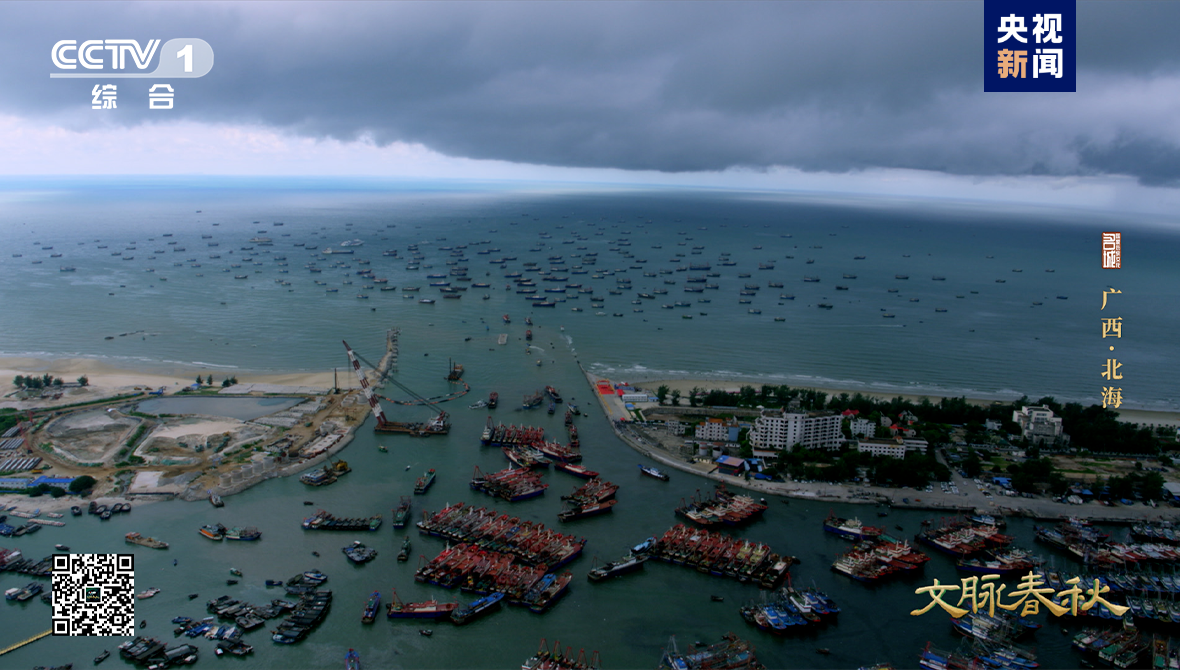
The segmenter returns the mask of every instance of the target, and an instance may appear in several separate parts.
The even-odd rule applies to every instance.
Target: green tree
[[[74,478],[69,485],[69,491],[73,493],[80,493],[93,487],[97,483],[95,479],[88,475],[84,475],[79,477]]]
[[[690,407],[697,407],[700,403],[700,399],[697,397],[704,392],[698,387],[694,387],[690,392],[689,397]]]
[[[966,471],[968,477],[978,477],[982,470],[982,462],[980,458],[973,449],[969,449],[967,457],[963,462],[965,473]]]
[[[1140,489],[1141,493],[1146,497],[1150,499],[1154,499],[1160,497],[1165,483],[1163,476],[1157,472],[1148,472],[1143,475],[1141,480]]]
[[[197,375],[196,380],[196,384],[200,387],[203,383],[203,378],[201,375]]]
[[[657,393],[656,393],[659,404],[663,405],[665,402],[669,392],[669,387],[666,385],[660,385],[657,389]]]
[[[24,387],[26,380],[24,376],[20,375],[16,375],[13,381],[13,385],[18,388]]]
[[[53,486],[48,489],[48,491],[53,498],[60,498],[66,494],[65,490],[57,486]]]
[[[63,384],[63,380],[59,377],[53,379],[52,385],[55,387],[61,387]]]
[[[672,406],[679,406],[680,402],[681,393],[679,389],[674,389],[671,394],[671,402]]]
[[[207,377],[206,384],[210,386],[214,385],[213,384],[213,377],[210,373]]]
[[[89,380],[87,376],[83,375],[78,378],[77,382],[80,386],[85,387],[89,385]]]
[[[223,381],[221,385],[224,388],[231,386],[231,382],[229,378],[228,378],[224,380]]]
[[[757,403],[758,393],[752,386],[741,386],[739,393],[739,404],[747,407],[752,406]]]

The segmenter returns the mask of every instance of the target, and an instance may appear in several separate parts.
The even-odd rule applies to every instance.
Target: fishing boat
[[[570,521],[597,515],[612,511],[613,507],[617,502],[616,500],[606,500],[606,501],[580,506],[570,510],[563,511],[558,514],[558,519],[564,522]]]
[[[377,555],[377,550],[367,547],[359,541],[355,541],[350,545],[343,547],[342,551],[348,559],[357,564],[362,564],[374,559]]]
[[[669,481],[670,477],[668,475],[653,467],[640,464],[638,465],[642,473],[654,478],[664,481]]]
[[[358,653],[353,649],[349,649],[346,655],[346,670],[360,670],[360,658]]]
[[[451,612],[450,617],[453,622],[458,625],[462,625],[474,620],[484,615],[499,609],[504,596],[502,592],[494,592],[486,596],[479,598],[468,605],[461,608],[458,608]]]
[[[599,473],[588,469],[582,466],[561,461],[554,461],[554,469],[561,470],[578,477],[586,479],[592,479],[599,476]]]
[[[222,524],[218,523],[217,524],[205,525],[198,530],[200,534],[209,539],[216,541],[221,541],[225,537],[227,530]]]
[[[411,548],[411,542],[409,536],[405,537],[402,545],[397,557],[397,562],[404,562],[409,559]]]
[[[242,573],[239,569],[235,568],[231,568],[230,573],[236,576],[241,577]]]
[[[415,494],[424,494],[434,482],[437,474],[433,468],[427,471],[422,477],[418,478],[415,484],[414,491]]]
[[[387,607],[387,618],[420,618],[435,619],[447,617],[458,607],[458,603],[440,603],[434,599],[417,603],[402,603],[397,597],[396,590],[394,590],[391,603]]]
[[[166,549],[169,547],[168,543],[149,537],[143,537],[139,532],[130,532],[125,535],[125,542],[156,549]]]
[[[408,519],[412,504],[412,500],[410,496],[401,496],[398,507],[394,510],[393,525],[394,529],[400,529],[405,527]]]
[[[161,589],[153,587],[141,592],[136,594],[136,599],[145,599],[153,597],[159,593]]]
[[[55,544],[54,546],[56,550],[61,551],[69,552],[70,548],[66,545],[62,544]]]
[[[220,507],[224,506],[224,503],[219,495],[211,493],[209,498],[211,503],[214,507]]]
[[[643,555],[628,554],[628,555],[617,561],[606,563],[590,570],[587,576],[590,581],[600,581],[607,578],[622,575],[642,568],[644,563],[651,557]]]
[[[362,619],[362,623],[369,624],[374,622],[380,607],[381,597],[379,591],[374,591],[371,595],[363,611]]]
[[[823,529],[828,532],[845,537],[858,540],[875,539],[881,535],[884,529],[864,525],[857,519],[848,519],[838,518],[831,514],[823,523]]]
[[[491,392],[488,399],[487,406],[490,409],[495,409],[498,404],[498,392]]]
[[[103,650],[102,653],[97,656],[93,659],[94,664],[97,665],[101,663],[107,659],[110,655],[109,650]]]
[[[557,403],[559,404],[563,402],[562,398],[555,388],[548,384],[545,388],[545,393],[549,396],[553,403]]]
[[[261,533],[257,528],[251,527],[235,527],[226,531],[224,535],[226,540],[239,541],[256,541],[261,538]]]

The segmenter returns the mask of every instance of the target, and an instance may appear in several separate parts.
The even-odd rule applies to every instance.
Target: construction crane
[[[433,418],[426,422],[395,422],[387,420],[377,398],[373,393],[369,383],[360,365],[359,357],[344,340],[344,345],[351,365],[359,381],[363,393],[377,422],[374,431],[386,433],[400,433],[418,436],[448,434],[450,425],[447,412],[441,411]],[[385,375],[382,381],[389,381],[423,405],[431,404],[429,400],[423,397],[399,382]]]

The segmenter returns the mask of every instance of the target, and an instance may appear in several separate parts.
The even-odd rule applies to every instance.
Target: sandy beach
[[[99,360],[84,358],[41,359],[33,358],[9,357],[0,359],[0,403],[0,407],[15,407],[21,409],[34,406],[42,407],[69,404],[140,390],[154,390],[163,387],[166,394],[172,394],[193,384],[198,374],[204,377],[213,376],[215,385],[230,374],[236,376],[241,383],[263,383],[324,388],[332,388],[333,376],[332,372],[263,374],[196,367],[165,369],[145,372],[116,367]],[[25,403],[8,396],[17,389],[11,383],[16,375],[43,375],[47,373],[66,382],[74,382],[84,374],[89,380],[90,387],[68,389],[62,398],[56,401],[42,400]],[[341,388],[347,389],[356,386],[356,380],[350,375],[340,374],[339,381]]]
[[[752,386],[758,390],[765,381],[735,379],[721,380],[697,380],[683,379],[661,380],[643,380],[627,379],[631,383],[653,392],[661,385],[667,385],[670,390],[680,390],[684,397],[694,388],[710,390],[716,389],[736,392],[743,386]],[[1180,412],[1172,412],[1126,409],[1119,409],[1119,421],[1144,425],[1167,426],[1180,426]],[[808,388],[826,393],[829,397],[846,393],[850,396],[860,393],[864,396],[884,400],[890,400],[899,396],[914,403],[919,403],[926,397],[933,403],[938,403],[942,396],[908,394],[902,393],[881,393],[842,389],[815,387],[791,387],[795,388]],[[1011,402],[967,397],[967,401],[975,405],[984,406],[999,402]],[[687,406],[686,399],[681,402]]]

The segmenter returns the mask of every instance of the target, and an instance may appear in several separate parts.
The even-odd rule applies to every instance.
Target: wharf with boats
[[[470,485],[472,489],[511,502],[529,499],[543,495],[548,485],[541,482],[540,475],[528,468],[514,468],[510,467],[494,473],[484,474],[476,465]]]
[[[723,483],[718,483],[712,498],[695,497],[686,503],[682,498],[680,507],[676,508],[675,513],[691,522],[704,527],[719,525],[737,526],[756,520],[766,511],[768,506],[748,496],[729,492]]]
[[[661,535],[650,552],[654,557],[666,562],[695,568],[701,572],[738,579],[742,583],[754,583],[766,589],[778,588],[786,577],[790,566],[796,562],[795,558],[774,553],[767,544],[732,537],[711,531],[678,524]]]
[[[571,647],[567,647],[563,653],[560,648],[560,641],[556,640],[550,650],[546,640],[542,639],[537,653],[522,663],[522,670],[601,670],[599,653],[595,651],[588,656],[583,648],[575,655]]]
[[[432,535],[459,542],[473,543],[483,548],[512,554],[528,565],[546,564],[550,569],[557,569],[581,555],[586,539],[557,532],[547,528],[539,522],[523,521],[491,509],[473,507],[460,502],[446,507],[435,513],[424,513],[423,518],[417,525],[421,533]]]
[[[859,543],[850,551],[837,557],[832,566],[832,570],[862,582],[873,582],[892,575],[900,575],[915,571],[921,570],[930,559],[926,554],[910,546],[908,541],[895,539],[887,535],[882,535],[875,540]]]
[[[272,633],[272,640],[277,643],[284,644],[292,644],[305,638],[323,619],[330,608],[333,593],[329,590],[320,590],[306,594],[285,620]]]
[[[753,646],[748,642],[730,633],[726,633],[720,642],[705,646],[696,646],[689,651],[679,652],[674,636],[670,641],[661,658],[658,668],[664,670],[765,670],[765,666],[758,661]]]
[[[779,635],[807,630],[812,630],[835,620],[841,610],[831,598],[815,588],[801,591],[788,587],[777,590],[774,596],[759,603],[752,603],[741,608],[740,613],[747,622],[764,631]]]
[[[300,481],[311,486],[324,486],[334,483],[340,477],[352,471],[345,460],[337,460],[300,476]]]
[[[383,517],[379,514],[366,518],[347,518],[337,517],[323,510],[318,510],[315,514],[304,519],[301,525],[304,530],[368,531],[375,531],[380,527]]]
[[[572,573],[566,572],[560,575],[550,572],[545,565],[533,566],[518,562],[518,555],[486,549],[467,543],[461,543],[443,551],[435,558],[419,567],[415,574],[415,580],[448,588],[460,588],[464,591],[487,596],[499,593],[508,604],[523,606],[537,613],[545,612],[563,596],[572,580]]]

